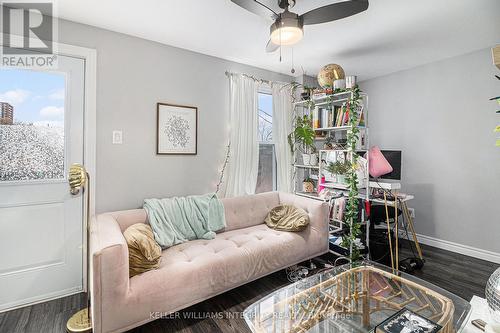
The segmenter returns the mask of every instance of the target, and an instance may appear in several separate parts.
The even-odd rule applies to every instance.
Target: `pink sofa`
[[[328,236],[327,207],[325,203],[285,193],[269,192],[250,196],[222,199],[224,205],[227,227],[212,240],[196,240],[174,246],[163,251],[160,268],[129,278],[128,271],[128,249],[122,233],[129,226],[136,223],[147,223],[147,215],[143,209],[128,210],[101,214],[94,219],[91,226],[91,274],[92,316],[94,332],[122,332],[182,309],[241,285],[287,267],[322,254],[328,251]],[[302,232],[281,232],[268,228],[263,222],[269,210],[280,204],[291,204],[304,209],[310,216],[310,226]]]

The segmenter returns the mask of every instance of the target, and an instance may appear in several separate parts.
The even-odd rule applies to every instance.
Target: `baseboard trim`
[[[83,288],[80,286],[78,287],[74,287],[59,291],[43,295],[21,300],[13,302],[0,305],[0,313],[10,311],[24,307],[46,302],[60,298],[69,296],[83,292]]]
[[[500,253],[495,252],[481,249],[470,246],[457,243],[432,237],[424,235],[417,234],[418,239],[420,243],[434,247],[465,255],[468,256],[488,261],[495,263],[500,264]]]

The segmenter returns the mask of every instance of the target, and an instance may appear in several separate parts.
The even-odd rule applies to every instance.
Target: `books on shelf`
[[[313,111],[313,128],[315,129],[329,127],[332,122],[332,112],[328,108],[316,107]]]
[[[346,110],[345,105],[344,105],[339,108],[338,109],[336,113],[335,123],[333,125],[334,127],[338,127],[343,126],[344,122],[345,124],[347,119],[348,122],[347,114]]]
[[[342,106],[338,108],[336,117],[333,126],[336,127],[346,126],[349,125],[349,119],[351,110],[348,108],[346,104],[343,104]],[[357,126],[365,126],[365,123],[364,110],[363,105],[356,109],[356,110],[358,117],[358,121]]]
[[[320,115],[319,113],[320,119],[320,127],[318,128],[327,127],[330,122],[330,118],[331,112],[329,112],[329,110],[320,108]]]
[[[341,197],[333,200],[333,205],[332,209],[331,218],[337,221],[343,221],[344,213],[346,205],[346,199],[345,197]]]
[[[363,106],[361,106],[359,112],[359,117],[358,126],[364,127],[366,125],[365,118],[363,110],[364,109]]]
[[[315,129],[327,128],[336,127],[340,127],[349,125],[349,114],[350,112],[345,103],[341,106],[323,107],[317,107],[312,111],[313,127]],[[361,106],[355,110],[358,114],[358,122],[357,126],[365,126],[365,121],[364,110],[363,106]]]

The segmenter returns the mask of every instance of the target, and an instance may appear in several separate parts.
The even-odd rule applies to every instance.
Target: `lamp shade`
[[[393,167],[389,163],[380,150],[378,146],[375,146],[370,149],[368,153],[369,163],[369,173],[371,176],[376,178],[389,173],[393,171]]]

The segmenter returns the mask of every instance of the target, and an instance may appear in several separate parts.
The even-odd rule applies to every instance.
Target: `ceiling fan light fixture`
[[[291,45],[295,44],[300,41],[303,37],[303,25],[301,21],[296,14],[286,11],[280,15],[282,16],[276,20],[274,24],[271,25],[270,32],[271,36],[270,37],[272,43],[276,45]]]
[[[298,27],[283,27],[274,30],[271,34],[271,40],[274,44],[279,45],[291,45],[295,44],[300,41],[303,37],[303,30]]]
[[[295,7],[296,0],[232,0],[230,1],[255,14],[263,17],[267,19],[271,18],[274,22],[270,28],[270,38],[266,46],[266,52],[270,53],[275,51],[283,45],[292,45],[298,42],[302,39],[304,34],[303,29],[303,25],[312,25],[339,20],[362,12],[368,9],[369,5],[369,0],[342,0],[310,10],[300,15],[292,12],[288,9]]]

